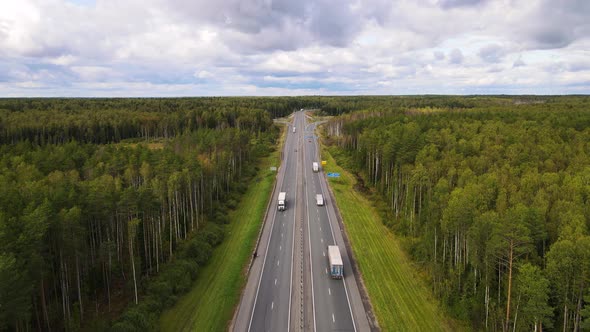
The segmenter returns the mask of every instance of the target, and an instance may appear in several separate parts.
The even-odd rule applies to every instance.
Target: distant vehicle
[[[295,133],[296,131],[296,127],[293,127],[293,128],[292,132]]]
[[[312,167],[313,167],[313,171],[315,172],[319,172],[319,163],[317,162],[313,162]]]
[[[324,200],[322,194],[317,194],[316,197],[316,204],[319,206],[323,206],[324,204]]]
[[[278,210],[280,211],[284,211],[286,206],[286,192],[280,192],[278,198]]]
[[[340,253],[339,247],[335,245],[330,245],[332,246],[328,246],[328,255],[330,270],[330,276],[334,279],[339,279],[343,278],[343,262]]]
[[[304,111],[303,107],[300,111]]]

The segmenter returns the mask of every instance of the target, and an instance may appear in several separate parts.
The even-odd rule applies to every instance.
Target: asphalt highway
[[[316,206],[316,194],[322,194],[324,198],[328,196],[321,186],[322,177],[320,172],[313,172],[312,166],[313,162],[321,163],[317,149],[317,138],[314,134],[315,124],[306,125],[305,136],[305,143],[304,180],[306,197],[308,230],[311,258],[311,266],[312,292],[315,327],[315,331],[357,331],[353,319],[345,282],[346,279],[340,280],[330,278],[328,266],[327,246],[337,244],[334,239],[333,230],[328,214],[328,209],[334,209],[333,204],[321,206]],[[344,266],[345,275],[352,273]]]
[[[312,162],[321,163],[315,131],[316,124],[308,124],[305,112],[294,112],[283,149],[281,166],[277,175],[277,182],[262,231],[260,239],[241,300],[230,330],[239,331],[368,331],[369,327],[357,284],[351,268],[349,255],[344,245],[343,233],[337,220],[335,206],[331,199],[326,178],[322,171],[313,173]],[[344,265],[344,278],[339,280],[330,278],[328,271],[327,245],[339,245]],[[278,192],[287,192],[286,211],[277,211]],[[316,206],[316,194],[323,194],[325,206]]]
[[[274,215],[269,244],[263,258],[263,269],[260,278],[248,331],[289,331],[290,327],[292,295],[292,279],[295,226],[295,205],[298,199],[296,187],[298,182],[297,168],[301,167],[298,155],[295,151],[301,143],[301,136],[291,130],[288,134],[283,152],[284,164],[285,171],[278,192],[287,192],[286,209],[278,212],[276,202],[270,204],[270,209],[274,210]],[[303,128],[303,123],[301,117],[295,117],[294,122],[295,127],[300,123]]]

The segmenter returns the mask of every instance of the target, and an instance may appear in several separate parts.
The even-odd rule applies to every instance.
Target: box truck
[[[313,162],[312,167],[313,167],[313,171],[315,172],[319,172],[319,166],[318,162]]]
[[[343,276],[343,264],[342,259],[340,253],[339,247],[335,245],[329,245],[328,248],[328,253],[330,272],[330,276],[335,279],[341,279]]]
[[[280,211],[284,211],[286,206],[286,192],[280,192],[278,198],[278,210]]]
[[[319,206],[323,206],[324,204],[324,202],[322,194],[317,194],[316,197],[316,204]]]
[[[297,132],[296,131],[296,127],[294,126],[292,130],[293,133]]]

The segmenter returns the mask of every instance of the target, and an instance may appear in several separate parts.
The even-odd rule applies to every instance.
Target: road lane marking
[[[331,289],[329,288],[328,287],[329,295],[331,295]]]
[[[309,190],[305,190],[305,207],[307,218],[308,241],[309,249],[310,273],[312,300],[313,331],[311,332],[316,332],[316,320],[315,301],[315,297],[313,277],[314,276],[313,271],[312,243],[311,238],[310,215],[309,211],[310,207],[310,203]],[[307,183],[307,177],[306,175],[309,169],[303,171],[304,183]],[[314,177],[312,175],[312,182],[314,181]],[[306,159],[304,155],[304,164]]]
[[[321,240],[322,244],[324,241],[322,237]]]
[[[350,300],[348,293],[348,289],[346,283],[346,278],[343,278],[343,283],[348,306],[353,325],[354,332],[358,331],[357,330],[355,321]],[[333,228],[331,224],[331,220],[329,211],[327,211],[328,223],[332,237],[332,239],[336,244],[336,241]]]
[[[271,304],[271,310],[275,309],[274,308],[274,300]]]
[[[326,267],[325,270],[326,275],[328,272]]]
[[[280,246],[279,250],[282,250],[282,246]]]
[[[271,224],[270,232],[268,236],[268,243],[266,247],[263,261],[259,276],[255,294],[254,301],[251,312],[247,331],[250,332],[252,327],[252,323],[258,300],[258,296],[260,292],[260,288],[262,279],[264,274],[266,263],[270,246],[270,242],[272,238],[275,222],[277,215],[276,209]],[[281,186],[284,181],[286,170],[281,174],[280,182]],[[289,323],[287,326],[287,331],[291,330],[290,329],[290,311],[289,314]],[[287,165],[290,158],[291,154],[287,154]],[[283,168],[279,167],[279,172],[283,172]],[[286,152],[286,142],[283,148]],[[279,213],[278,216],[283,217],[284,215]],[[291,308],[289,304],[289,312]],[[289,302],[291,299],[289,297]]]
[[[280,266],[280,260],[277,261],[277,266]]]
[[[332,318],[334,324],[335,322],[335,318],[333,313],[332,312]]]
[[[290,273],[289,298],[288,315],[287,324],[287,332],[290,332],[291,322],[292,299],[293,291],[293,281],[294,275],[293,270],[295,255],[295,237],[296,213],[293,213],[292,239],[292,243],[290,263],[290,268],[289,275]],[[298,184],[298,169],[301,165],[300,158],[296,158],[295,169],[295,183]],[[294,202],[297,202],[297,184],[295,186]],[[301,141],[303,137],[301,134],[298,134],[298,144],[301,145]]]
[[[325,256],[325,251],[323,251],[323,255],[325,258],[326,254]]]
[[[275,278],[275,286],[277,283],[277,278]]]

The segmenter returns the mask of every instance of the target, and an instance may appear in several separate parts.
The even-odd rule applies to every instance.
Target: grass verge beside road
[[[324,172],[340,172],[340,178],[329,178],[329,182],[336,200],[345,225],[346,231],[380,327],[384,331],[455,331],[463,329],[442,313],[428,288],[415,271],[409,258],[402,249],[396,236],[383,224],[380,216],[367,197],[355,190],[356,178],[337,164],[330,153],[330,149],[322,148],[322,159],[327,161]]]
[[[227,226],[226,235],[222,243],[215,249],[208,265],[200,272],[192,290],[179,300],[175,306],[163,314],[160,320],[161,331],[225,331],[240,297],[240,293],[248,277],[243,273],[248,263],[259,232],[276,176],[276,172],[269,171],[269,166],[278,166],[282,141],[279,148],[261,161],[259,174],[255,178],[235,210],[229,213],[230,222]]]

